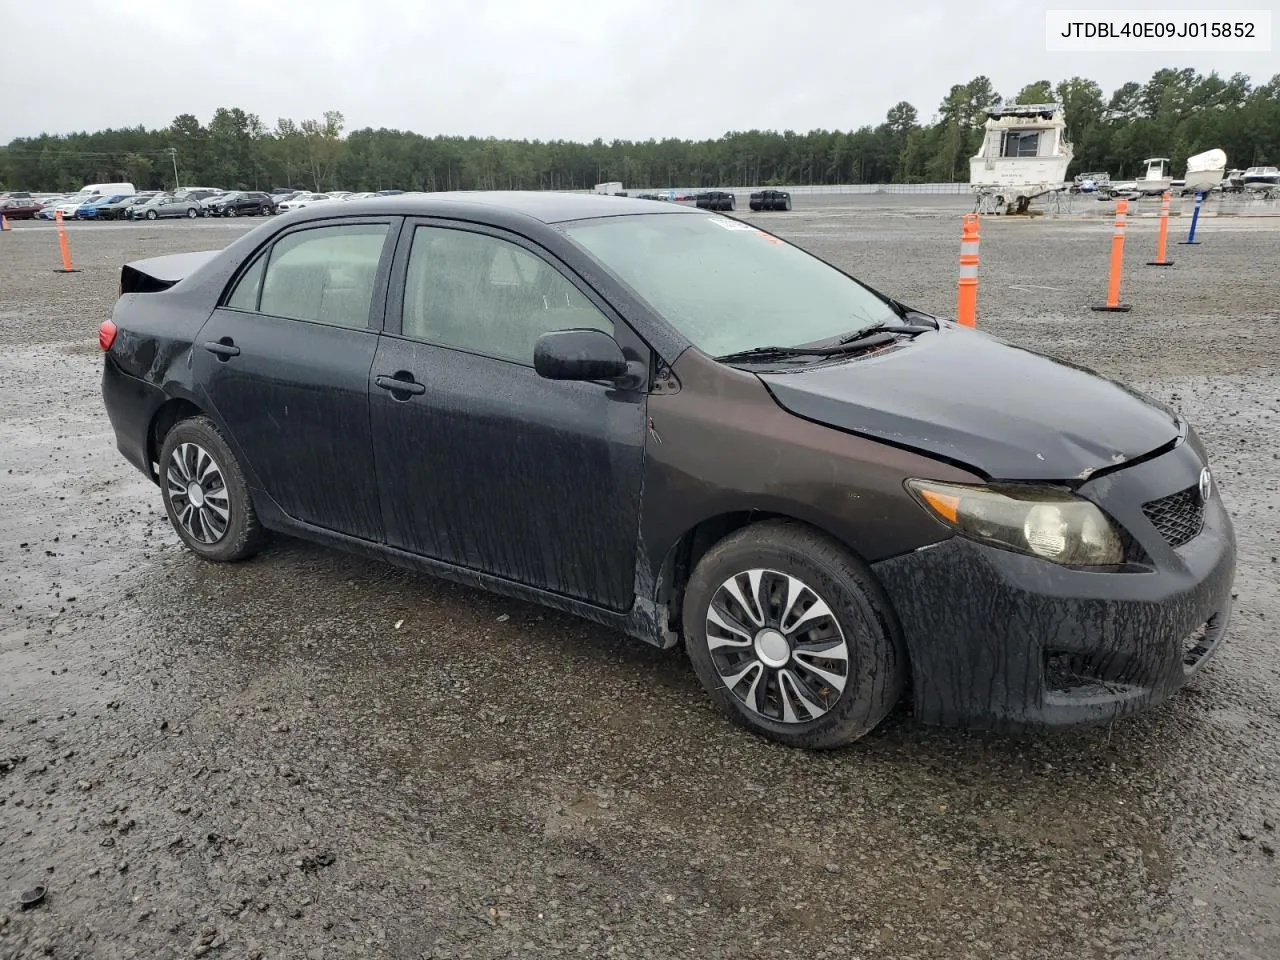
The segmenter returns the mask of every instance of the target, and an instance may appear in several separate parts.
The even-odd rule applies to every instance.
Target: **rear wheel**
[[[259,523],[241,467],[212,421],[202,416],[178,422],[165,437],[160,453],[161,483],[166,512],[175,530],[188,548],[205,559],[217,562],[235,562],[253,556],[261,547],[266,536]]]
[[[189,207],[186,214],[188,218],[192,219],[196,218],[199,214],[199,210],[194,207]]]
[[[833,748],[857,739],[873,729],[897,702],[905,684],[907,660],[886,599],[866,568],[837,542],[793,522],[768,522],[746,527],[712,547],[698,564],[687,586],[682,612],[686,646],[697,675],[711,697],[740,725],[782,744],[817,749]]]
[[[158,214],[156,210],[152,209],[147,211],[145,215],[147,220],[155,220],[158,218]]]

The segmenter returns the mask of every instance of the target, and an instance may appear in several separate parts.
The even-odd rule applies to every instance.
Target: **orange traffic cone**
[[[2,212],[0,212],[0,231],[10,231],[11,227],[8,221],[4,216]]]

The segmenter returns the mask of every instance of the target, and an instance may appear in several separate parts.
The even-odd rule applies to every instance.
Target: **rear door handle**
[[[424,384],[408,379],[401,379],[397,377],[382,375],[377,375],[374,382],[380,388],[397,393],[405,393],[413,395],[423,395],[427,389]]]
[[[231,343],[225,341],[207,341],[203,345],[206,350],[221,357],[226,358],[240,355],[240,348]]]

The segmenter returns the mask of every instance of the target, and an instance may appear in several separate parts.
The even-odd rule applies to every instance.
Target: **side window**
[[[265,270],[257,263],[243,277],[227,304],[235,308],[253,310],[252,300],[257,299],[257,311],[265,314],[359,329],[367,328],[376,273],[388,230],[386,224],[352,224],[312,228],[289,234],[275,243],[265,261]]]
[[[589,327],[614,333],[613,324],[555,267],[516,244],[491,236],[450,228],[418,227],[414,233],[408,264],[402,316],[402,332],[406,336],[532,366],[534,344],[541,334],[555,330]]]
[[[259,296],[267,255],[264,253],[259,255],[254,263],[241,277],[225,304],[228,308],[245,311],[257,312]]]

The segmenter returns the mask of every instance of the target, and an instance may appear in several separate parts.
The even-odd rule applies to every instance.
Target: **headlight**
[[[921,480],[908,480],[907,486],[933,515],[966,537],[1071,566],[1109,566],[1123,564],[1126,550],[1117,527],[1096,505],[1066,491],[1045,487],[1010,485],[1000,487],[947,484]]]

